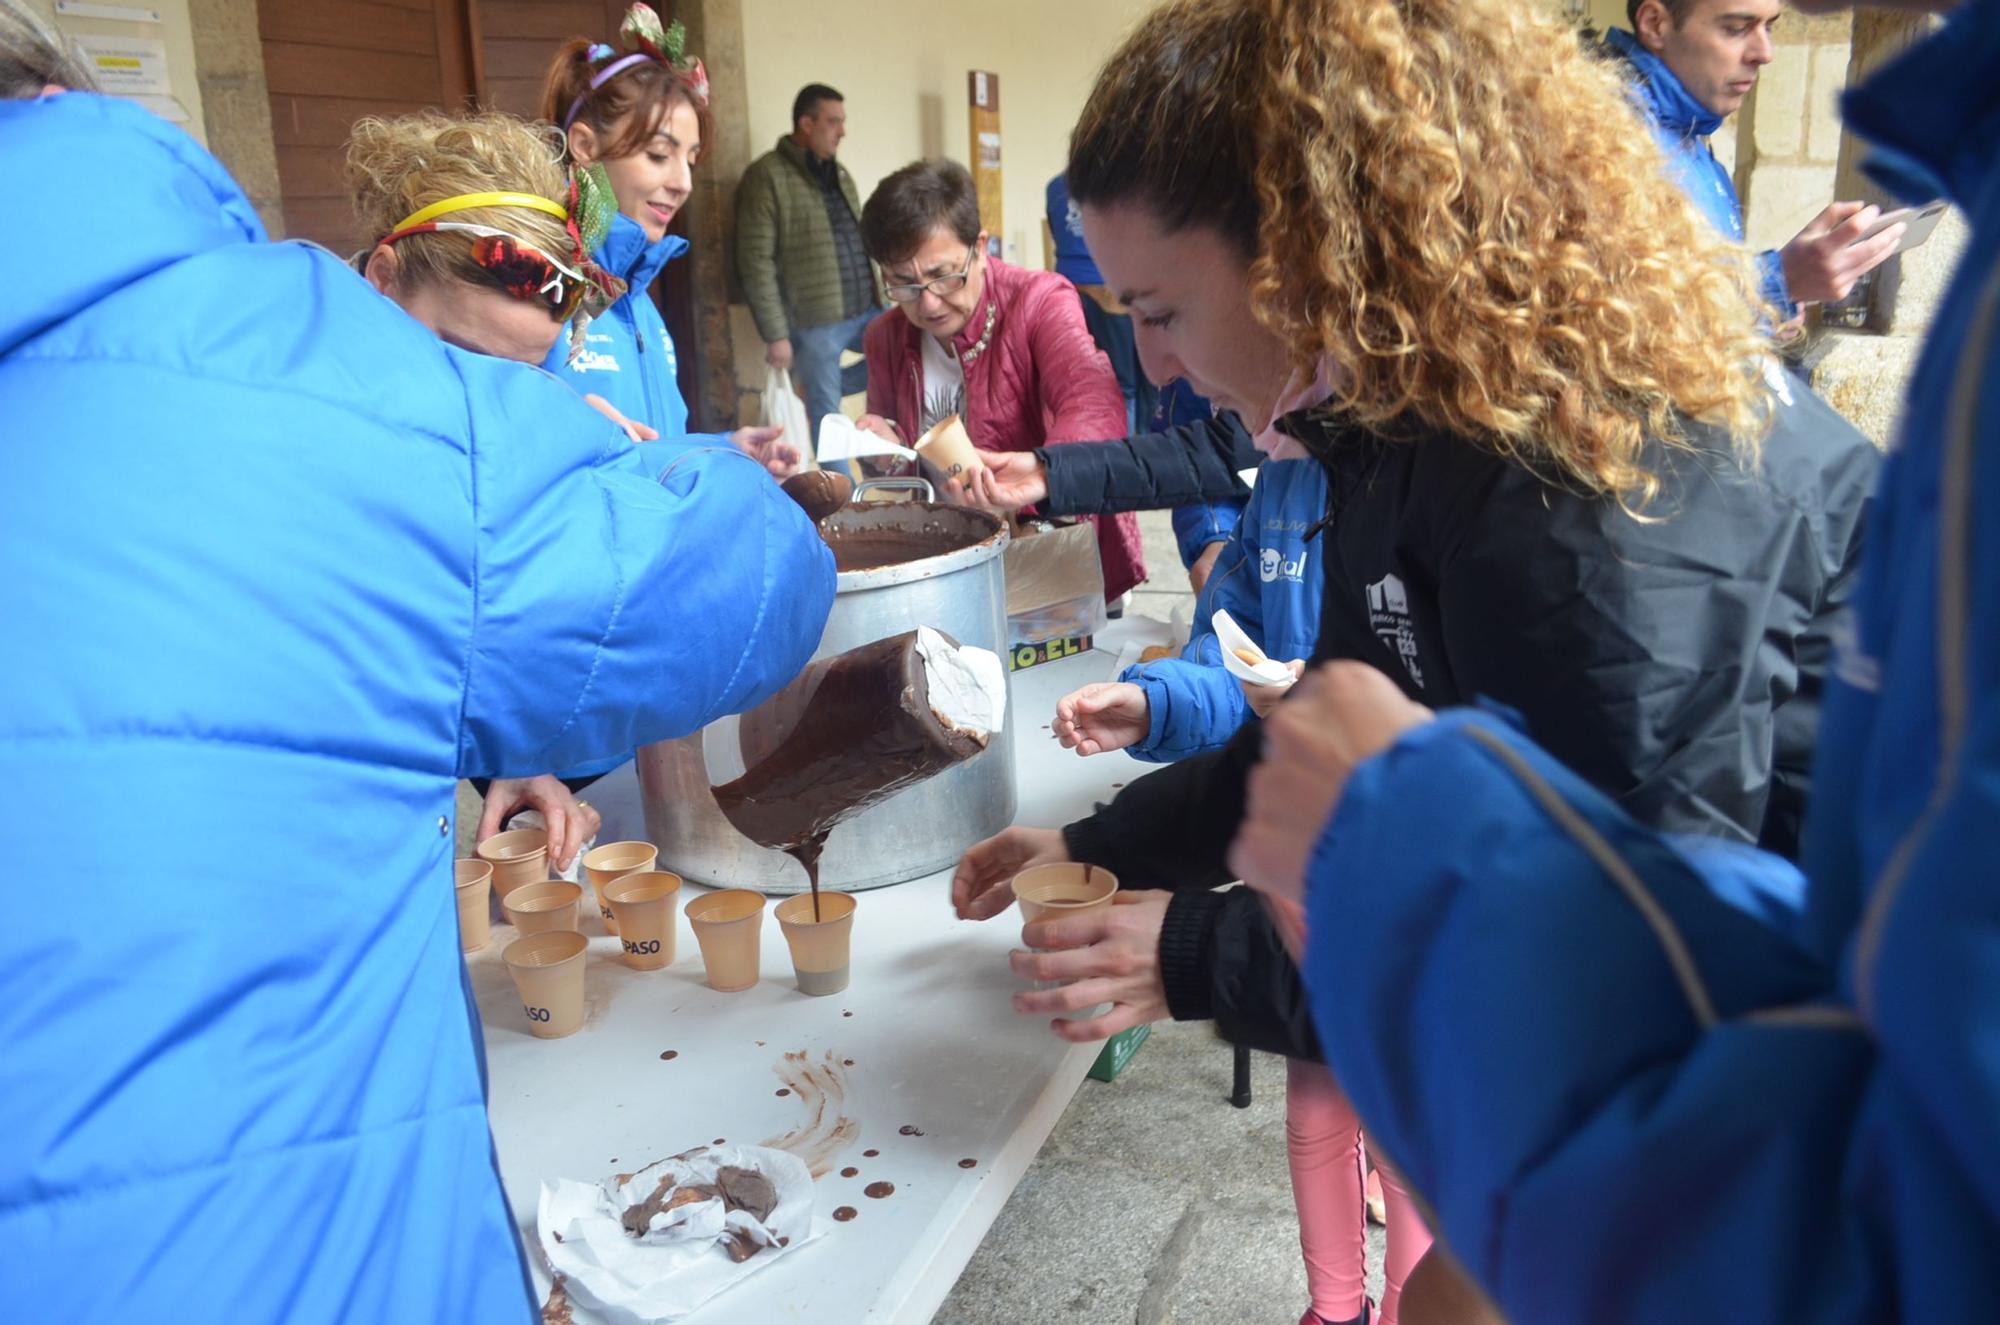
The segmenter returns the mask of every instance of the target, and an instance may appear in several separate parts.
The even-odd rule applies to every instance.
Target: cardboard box
[[[1103,581],[1095,530],[1088,521],[1069,522],[1033,521],[1017,525],[1004,560],[1010,653],[1018,653],[1022,646],[1039,646],[1058,641],[1082,642],[1082,646],[1107,623]],[[1046,653],[1027,662],[1011,662],[1015,670],[1049,659]]]

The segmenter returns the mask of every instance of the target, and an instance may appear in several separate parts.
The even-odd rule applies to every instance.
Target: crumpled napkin
[[[572,1300],[613,1325],[649,1325],[681,1319],[711,1298],[830,1229],[830,1221],[813,1217],[813,1183],[806,1163],[788,1152],[757,1146],[702,1147],[649,1165],[633,1174],[591,1182],[560,1179],[542,1184],[536,1224],[542,1251]],[[778,1199],[765,1220],[743,1209],[726,1210],[722,1198],[699,1200],[653,1214],[645,1234],[635,1237],[625,1225],[626,1212],[647,1202],[670,1179],[666,1195],[687,1186],[715,1187],[723,1168],[750,1169],[768,1179]],[[744,1261],[733,1261],[725,1245],[731,1239],[759,1248]]]

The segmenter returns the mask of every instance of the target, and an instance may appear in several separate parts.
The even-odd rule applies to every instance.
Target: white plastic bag
[[[813,446],[813,430],[803,402],[794,390],[789,370],[768,366],[762,395],[763,422],[768,425],[783,425],[783,439],[795,447],[810,465]]]

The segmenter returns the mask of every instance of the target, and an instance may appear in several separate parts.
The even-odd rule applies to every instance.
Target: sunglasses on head
[[[473,223],[433,221],[407,226],[391,233],[380,242],[388,245],[414,234],[447,232],[471,235],[470,255],[476,268],[494,284],[514,298],[545,304],[556,322],[569,321],[581,309],[595,314],[615,299],[610,278],[589,261],[582,264],[591,274],[576,270],[509,232]]]

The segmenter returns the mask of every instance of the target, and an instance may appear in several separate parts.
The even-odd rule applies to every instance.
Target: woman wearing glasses
[[[708,80],[699,59],[686,54],[681,24],[662,26],[656,13],[645,4],[633,4],[620,28],[617,47],[574,37],[558,51],[545,77],[540,114],[560,129],[569,158],[579,170],[598,165],[616,206],[593,257],[625,283],[624,294],[573,344],[560,344],[547,354],[546,367],[580,391],[600,394],[621,412],[669,438],[687,436],[689,410],[678,386],[676,345],[648,291],[667,263],[687,250],[688,242],[668,230],[691,193],[692,175],[710,131]],[[747,427],[703,440],[734,444],[763,461],[779,478],[796,472],[809,438],[783,438],[779,428]]]
[[[987,255],[972,178],[962,165],[929,159],[903,168],[884,179],[863,207],[860,230],[869,255],[881,268],[892,309],[869,326],[865,339],[869,411],[860,425],[908,444],[949,414],[959,414],[975,446],[993,452],[1029,451],[1050,444],[1119,437],[1127,434],[1124,399],[1111,366],[1090,337],[1070,281],[1053,273],[1022,270]],[[1128,514],[1091,516],[1096,527],[1107,600],[1115,600],[1146,577],[1135,516]]]

